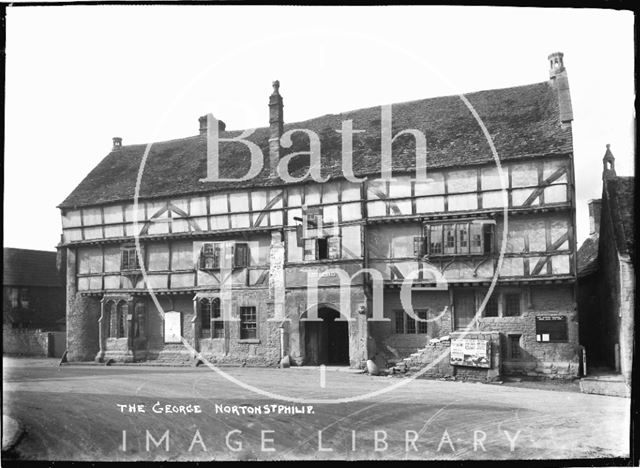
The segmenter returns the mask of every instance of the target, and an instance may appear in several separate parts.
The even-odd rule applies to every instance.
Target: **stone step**
[[[579,383],[581,392],[585,393],[621,397],[630,398],[631,388],[624,381],[623,379],[612,376],[611,378],[601,377],[587,377],[580,379]]]

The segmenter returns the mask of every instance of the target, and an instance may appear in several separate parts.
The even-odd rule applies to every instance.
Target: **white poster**
[[[181,316],[180,312],[166,312],[164,315],[164,343],[181,343]]]

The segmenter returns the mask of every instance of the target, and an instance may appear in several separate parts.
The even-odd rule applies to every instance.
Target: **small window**
[[[508,335],[508,355],[509,359],[520,359],[522,356],[522,350],[520,344],[521,339],[521,335]]]
[[[316,258],[319,260],[326,259],[330,258],[328,256],[328,242],[326,238],[319,238],[317,239],[316,240]]]
[[[105,304],[105,315],[107,331],[107,337],[117,337],[117,317],[116,304],[112,301],[110,301]]]
[[[457,224],[456,228],[458,239],[458,246],[457,253],[469,253],[469,238],[468,223],[463,224]]]
[[[495,297],[497,293],[493,292],[495,293],[489,299],[486,304],[484,312],[484,316],[487,317],[498,317],[498,301],[496,297]]]
[[[435,226],[430,226],[430,234],[429,253],[437,255],[438,254],[442,254],[442,225],[437,225]]]
[[[111,316],[112,322],[112,332],[110,336],[118,338],[122,338],[126,337],[126,327],[128,312],[128,303],[125,301],[120,301],[115,309],[115,313]]]
[[[454,223],[449,225],[444,225],[444,237],[445,241],[444,248],[444,252],[447,254],[451,253],[451,254],[455,253],[456,242],[455,241],[455,227]]]
[[[142,302],[137,302],[134,309],[135,313],[134,330],[134,338],[140,338],[146,336],[146,321],[145,304]]]
[[[211,338],[211,306],[209,298],[203,298],[199,301],[200,309],[200,320],[201,338]]]
[[[418,321],[417,324],[417,333],[422,334],[426,334],[427,332],[427,326],[428,322],[424,321]],[[425,320],[427,319],[428,311],[423,309],[421,310],[417,310],[415,311],[417,316],[421,319]]]
[[[224,338],[224,322],[221,316],[221,312],[220,299],[215,297],[211,302],[211,315],[213,319],[213,331],[212,338]]]
[[[395,312],[395,319],[394,323],[395,329],[395,333],[400,334],[427,334],[427,322],[421,321],[417,321],[403,310],[399,310]],[[414,310],[417,317],[421,319],[427,319],[428,313],[428,309]]]
[[[395,333],[400,334],[404,333],[404,315],[405,315],[404,311],[396,311],[395,314]]]
[[[248,244],[244,243],[236,243],[234,253],[234,268],[243,268],[249,266],[249,251]]]
[[[509,294],[505,294],[504,305],[504,311],[503,315],[508,317],[519,316],[521,315],[520,298],[520,294],[514,293]]]
[[[207,243],[203,244],[200,256],[200,269],[207,270],[216,270],[220,269],[220,244],[214,243]]]
[[[493,249],[493,225],[489,224],[483,224],[483,234],[484,254],[488,254],[492,253]]]
[[[19,299],[20,307],[24,309],[28,309],[30,304],[29,295],[29,288],[23,287],[19,289]]]
[[[473,254],[480,254],[484,253],[483,240],[483,225],[478,223],[470,223],[470,252]]]
[[[405,320],[406,318],[406,333],[409,334],[415,334],[416,332],[416,320],[408,315],[409,314],[404,314],[406,315]]]
[[[137,254],[137,250],[135,246],[131,247],[123,247],[121,253],[121,270],[136,270],[140,269],[139,258]]]
[[[249,339],[257,337],[257,326],[256,307],[240,307],[240,339]]]
[[[201,338],[224,338],[224,322],[221,316],[220,298],[215,298],[211,299],[207,298],[202,298],[200,301],[200,312],[201,334]]]

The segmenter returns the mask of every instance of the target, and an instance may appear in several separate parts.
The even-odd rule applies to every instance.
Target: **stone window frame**
[[[523,354],[522,339],[523,335],[520,333],[509,333],[506,335],[507,341],[507,359],[512,361],[523,360]]]
[[[428,334],[428,322],[419,322],[408,315],[404,309],[397,309],[393,311],[394,313],[394,318],[393,325],[394,334],[411,335],[424,335]],[[427,319],[429,314],[430,308],[424,308],[414,309],[415,314],[420,318]],[[398,331],[399,317],[402,317],[402,331]],[[411,327],[414,330],[410,330]]]
[[[258,308],[254,305],[243,305],[238,307],[239,327],[239,340],[259,340],[258,327]],[[249,316],[254,320],[248,320],[243,317],[243,309],[253,309],[253,313]],[[243,336],[243,332],[247,332],[248,331],[253,331],[254,336]],[[246,326],[253,324],[256,326],[246,328]]]
[[[123,298],[109,298],[105,301],[104,308],[107,327],[106,328],[106,338],[117,339],[128,338],[127,329],[127,317],[129,309],[129,304],[130,300]]]
[[[522,317],[525,310],[525,291],[517,288],[509,287],[493,288],[492,296],[486,304],[482,314],[482,318],[500,319],[505,318],[515,318]],[[506,297],[510,295],[518,295],[519,313],[516,315],[505,315],[507,298]],[[476,292],[476,310],[479,308],[487,292],[487,289],[478,289]],[[496,302],[497,308],[497,315],[487,316],[486,314],[488,305],[492,300]]]
[[[218,339],[225,338],[225,322],[222,320],[214,320],[217,318],[221,318],[222,310],[220,297],[216,295],[212,295],[210,296],[207,295],[198,297],[197,302],[198,311],[200,319],[200,328],[199,339]],[[208,309],[206,312],[209,319],[208,321],[203,320],[203,304],[206,300],[208,304]],[[209,327],[203,328],[202,323],[208,322]],[[217,300],[217,315],[215,312],[214,306]],[[204,330],[208,330],[208,337],[203,334]]]

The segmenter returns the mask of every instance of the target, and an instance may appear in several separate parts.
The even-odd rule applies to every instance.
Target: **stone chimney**
[[[601,199],[593,199],[588,202],[589,215],[590,229],[590,236],[599,235],[600,228],[601,208]]]
[[[282,97],[279,93],[279,81],[275,80],[272,84],[273,86],[273,91],[269,99],[269,123],[270,127],[269,142],[269,163],[270,173],[272,177],[277,177],[277,166],[280,159],[280,138],[283,133],[283,101]]]
[[[208,126],[207,123],[207,115],[199,117],[199,134],[202,135],[206,135]],[[218,128],[219,132],[224,132],[226,128],[226,124],[222,121],[218,119]]]
[[[116,150],[122,147],[122,138],[120,137],[114,137],[112,138],[113,144],[112,150]]]
[[[554,86],[558,95],[560,118],[561,124],[570,124],[573,119],[572,107],[567,73],[564,65],[563,58],[564,54],[561,52],[556,52],[549,55],[548,58],[550,65],[549,71],[551,84]]]
[[[615,158],[610,150],[610,144],[606,144],[606,150],[605,154],[603,158],[603,179],[614,177],[616,176],[615,165]]]

